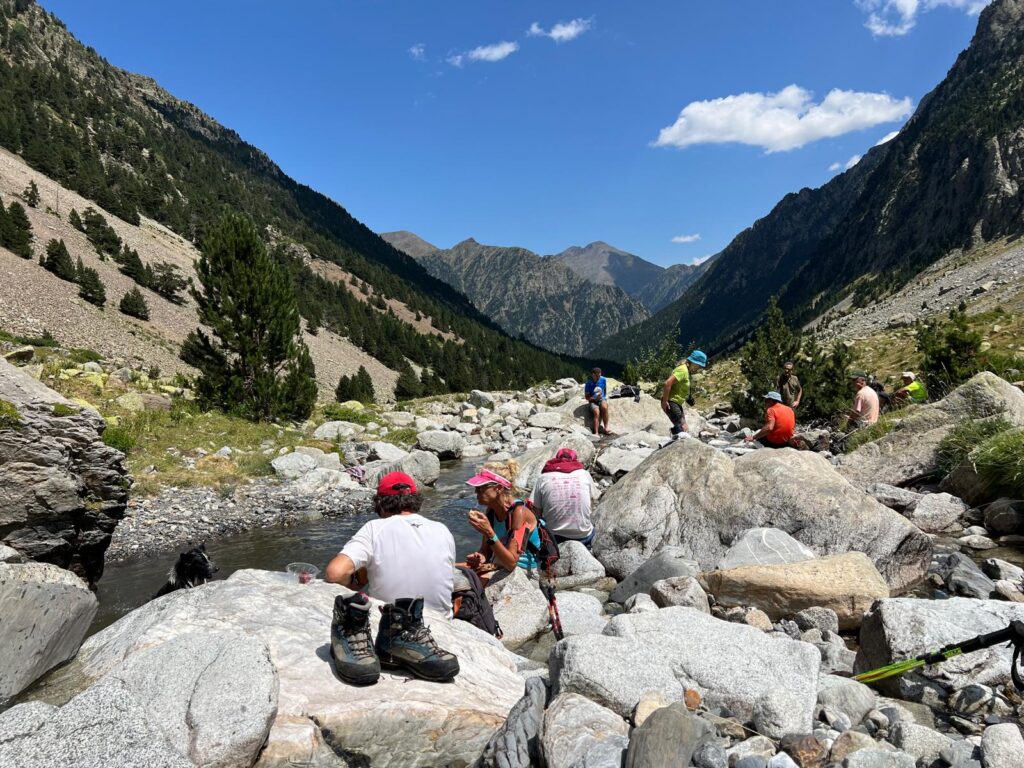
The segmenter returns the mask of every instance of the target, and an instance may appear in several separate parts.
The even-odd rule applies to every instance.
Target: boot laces
[[[354,655],[362,657],[372,655],[369,628],[368,626],[360,626],[358,628],[345,632],[346,641]]]
[[[430,651],[429,656],[441,655],[442,651],[436,642],[427,626],[421,623],[418,626],[407,629],[403,634],[408,638],[414,642],[420,643],[427,647]]]

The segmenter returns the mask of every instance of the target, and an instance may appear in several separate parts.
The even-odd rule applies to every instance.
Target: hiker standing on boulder
[[[593,434],[610,434],[608,430],[609,416],[609,407],[607,397],[607,382],[599,367],[594,367],[588,380],[585,385],[584,397],[589,404],[589,410],[591,418]]]
[[[783,402],[783,395],[776,391],[770,391],[764,395],[765,413],[765,424],[759,431],[745,438],[745,442],[752,442],[758,439],[763,446],[770,448],[782,448],[787,447],[795,432],[795,414],[792,408]]]
[[[783,365],[783,370],[779,377],[776,391],[781,395],[783,404],[793,409],[799,408],[803,393],[802,386],[799,379],[794,372],[794,362],[788,361]]]
[[[554,457],[545,463],[531,496],[535,514],[544,518],[546,526],[559,544],[566,541],[578,541],[589,549],[594,538],[594,527],[591,521],[591,510],[596,491],[596,487],[590,474],[579,460],[576,452],[570,448],[560,448]]]
[[[878,421],[880,408],[878,394],[868,383],[868,374],[859,371],[851,374],[850,379],[851,385],[855,392],[853,407],[847,413],[851,425],[859,428],[873,425]]]
[[[518,464],[513,458],[505,462],[489,462],[466,482],[476,490],[477,501],[486,508],[485,512],[470,510],[469,522],[483,537],[480,549],[466,556],[466,564],[484,578],[489,579],[497,568],[512,572],[517,567],[528,569],[538,569],[539,562],[535,554],[540,548],[540,536],[537,517],[513,484],[519,470]]]
[[[369,620],[369,601],[362,591],[350,596],[336,596],[331,633],[331,652],[339,677],[355,685],[373,684],[379,677],[381,666],[403,668],[426,680],[449,680],[460,671],[456,656],[438,647],[423,619],[424,604],[451,619],[455,544],[451,532],[441,523],[419,516],[422,500],[413,477],[396,471],[382,476],[373,503],[379,518],[365,523],[326,567],[325,580],[354,588],[365,586],[369,595],[384,602],[376,643],[372,643]]]
[[[673,425],[671,430],[673,439],[688,436],[685,412],[685,407],[688,403],[692,405],[693,399],[690,394],[690,377],[705,368],[707,364],[707,355],[699,350],[695,350],[684,360],[680,361],[672,373],[664,383],[661,404],[663,410],[668,416]]]

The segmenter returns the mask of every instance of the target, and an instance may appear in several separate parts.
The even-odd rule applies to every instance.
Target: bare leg
[[[595,435],[599,433],[599,410],[591,407],[592,421],[592,431]]]
[[[605,432],[608,434],[609,430],[608,426],[610,417],[608,404],[606,401],[601,403],[601,418]]]

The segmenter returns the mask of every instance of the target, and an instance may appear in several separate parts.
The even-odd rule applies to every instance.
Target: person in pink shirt
[[[867,374],[862,372],[856,372],[850,375],[851,385],[855,392],[853,407],[847,412],[851,425],[859,428],[875,424],[879,417],[879,400],[877,392],[869,386]]]

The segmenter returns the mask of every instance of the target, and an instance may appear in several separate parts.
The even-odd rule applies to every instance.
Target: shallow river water
[[[207,553],[219,569],[214,579],[224,579],[237,570],[248,568],[283,571],[290,562],[307,562],[323,568],[358,528],[375,515],[368,506],[364,514],[318,520],[298,526],[261,528],[207,542]],[[138,559],[106,565],[98,588],[99,610],[89,631],[90,635],[104,628],[151,598],[166,581],[168,571],[177,559],[180,548]],[[455,462],[442,466],[441,475],[434,488],[425,490],[424,516],[446,523],[454,536],[459,559],[479,546],[480,536],[468,525],[466,512],[476,505],[474,493],[463,483],[475,472],[475,464],[468,462]]]

